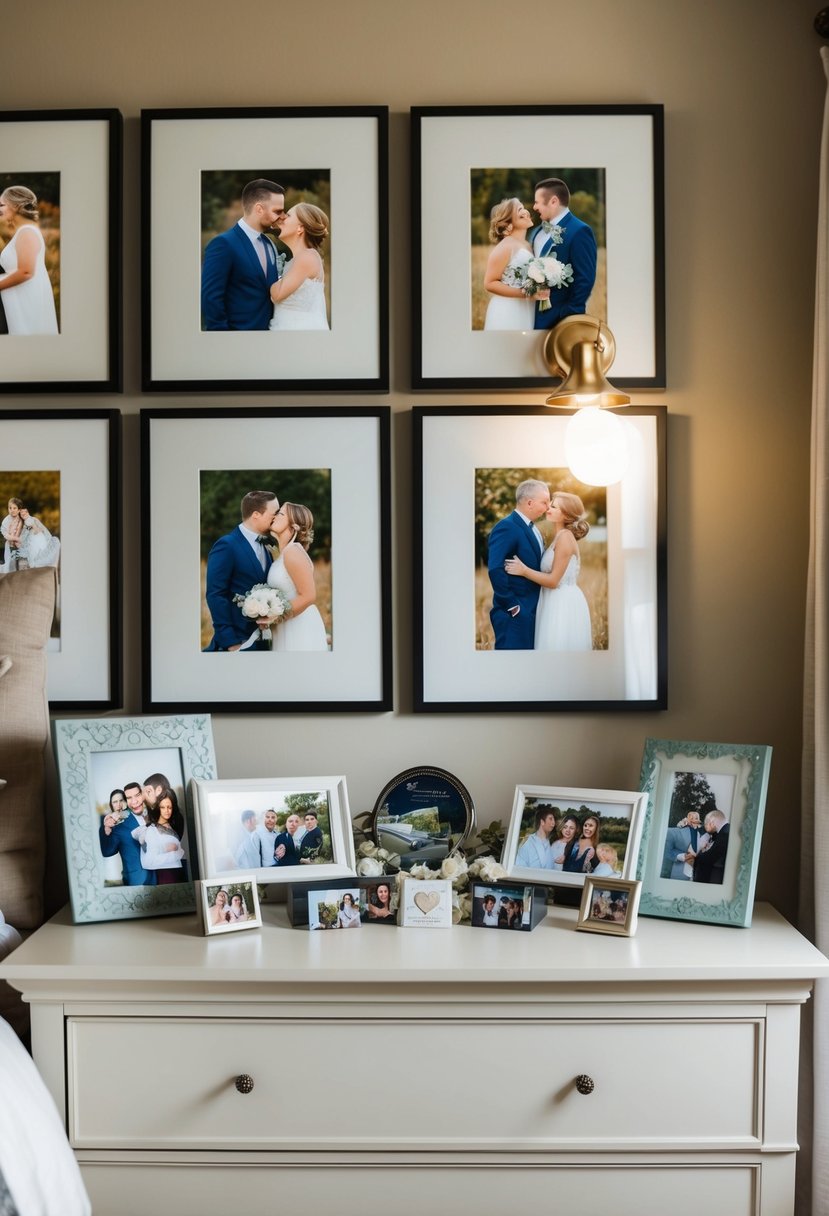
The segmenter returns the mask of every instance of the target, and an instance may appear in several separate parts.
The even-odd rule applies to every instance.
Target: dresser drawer
[[[337,1150],[370,1149],[472,1150],[552,1148],[757,1147],[760,1122],[761,1020],[483,1020],[327,1019],[99,1018],[68,1018],[69,1134],[75,1147]],[[584,1096],[574,1087],[577,1074],[589,1074],[594,1092]],[[248,1073],[255,1083],[251,1093],[238,1093],[235,1078]]]

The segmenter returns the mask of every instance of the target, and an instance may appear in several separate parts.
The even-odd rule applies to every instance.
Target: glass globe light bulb
[[[580,409],[569,421],[565,430],[565,454],[568,466],[574,475],[585,484],[597,486],[612,485],[621,480],[627,470],[629,459],[628,445],[625,425],[620,418],[606,410],[593,406],[588,406]]]

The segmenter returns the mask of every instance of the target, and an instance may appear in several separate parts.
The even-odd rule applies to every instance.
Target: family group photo
[[[629,898],[629,892],[598,887],[594,883],[591,895],[589,918],[596,921],[624,924],[627,917]]]
[[[699,772],[678,772],[674,774],[670,805],[663,844],[660,877],[679,883],[722,884],[729,843],[731,815],[735,790],[735,777],[731,775]]]
[[[179,750],[162,748],[121,752],[90,753],[91,788],[95,802],[96,849],[104,887],[151,887],[189,882],[193,877],[192,860],[185,816],[185,785]]]
[[[26,173],[0,172],[0,336],[57,335],[59,331],[60,307],[60,172]]]
[[[471,318],[473,330],[548,331],[566,316],[588,313],[607,317],[607,257],[605,233],[605,174],[603,168],[537,169],[492,168],[471,170]]]
[[[331,171],[320,169],[263,171],[245,170],[205,171],[201,172],[201,331],[242,331],[327,330],[331,329],[330,256]]]
[[[514,861],[515,867],[577,875],[590,875],[622,878],[631,829],[631,809],[623,804],[582,802],[577,804],[532,797],[525,800],[519,831],[518,845]]]
[[[332,648],[331,509],[331,469],[264,470],[202,470],[200,474],[201,608],[200,650],[208,652],[328,651]]]
[[[209,834],[214,871],[219,873],[318,865],[333,860],[330,809],[327,793],[321,791],[297,791],[249,790],[242,793],[210,792],[205,831]]]
[[[0,524],[0,573],[11,574],[32,568],[51,566],[57,567],[59,578],[61,542],[60,472],[35,470],[7,472],[0,470],[0,503],[5,503],[5,513]],[[60,585],[48,648],[59,649],[60,627]]]
[[[580,483],[567,468],[528,469],[479,468],[475,469],[475,650],[521,650],[585,652],[608,649],[607,490]]]

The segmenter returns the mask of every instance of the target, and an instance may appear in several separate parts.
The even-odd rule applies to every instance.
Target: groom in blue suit
[[[251,330],[267,330],[273,313],[270,289],[279,276],[275,247],[267,233],[277,229],[285,216],[285,189],[280,185],[266,179],[257,179],[244,185],[241,196],[243,215],[232,228],[212,239],[205,249],[202,269],[201,292],[202,329],[206,331]]]
[[[270,491],[250,491],[241,500],[242,522],[230,533],[219,538],[212,547],[208,556],[206,578],[206,599],[215,632],[205,651],[233,651],[264,648],[260,639],[250,644],[255,628],[254,622],[242,614],[241,610],[232,600],[236,594],[246,595],[254,585],[265,583],[273,558],[266,545],[279,505],[276,495]]]
[[[521,576],[507,574],[503,566],[507,558],[518,556],[530,569],[540,570],[544,541],[535,525],[546,513],[551,503],[548,485],[540,481],[529,479],[521,483],[516,490],[516,508],[511,514],[497,523],[490,532],[488,546],[488,572],[493,591],[493,601],[490,617],[495,637],[495,649],[520,650],[534,649],[535,618],[540,589],[538,584]]]
[[[566,316],[586,313],[586,305],[596,279],[597,251],[595,236],[591,227],[573,215],[569,209],[570,191],[565,182],[556,178],[547,178],[536,185],[533,208],[543,223],[529,231],[528,239],[535,256],[554,256],[561,262],[571,264],[573,272],[573,282],[568,286],[550,290],[550,308],[542,312],[536,303],[534,329],[549,329]],[[553,225],[551,231],[545,231],[543,224]]]

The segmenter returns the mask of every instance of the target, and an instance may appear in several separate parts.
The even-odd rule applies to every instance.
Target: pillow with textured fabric
[[[8,922],[21,930],[36,928],[43,920],[43,877],[45,852],[44,799],[44,758],[49,736],[49,720],[46,693],[46,650],[55,605],[56,575],[52,566],[0,575],[0,667],[4,668],[0,681],[0,775],[7,783],[0,793],[0,892],[3,912]]]

